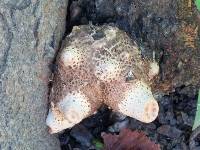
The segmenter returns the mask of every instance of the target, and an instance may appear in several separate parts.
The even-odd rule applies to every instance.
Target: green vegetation
[[[102,150],[104,146],[104,145],[100,140],[96,139],[94,139],[92,143],[94,144],[97,150]]]
[[[196,0],[195,3],[196,5],[198,10],[200,11],[200,0]]]

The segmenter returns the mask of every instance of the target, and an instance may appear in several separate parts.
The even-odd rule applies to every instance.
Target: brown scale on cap
[[[144,122],[150,122],[154,120],[158,113],[158,105],[152,94],[150,86],[152,78],[158,73],[159,69],[155,61],[154,64],[149,61],[142,59],[140,52],[135,42],[130,39],[124,32],[115,27],[106,25],[102,26],[94,26],[84,25],[82,26],[75,27],[62,46],[62,50],[57,58],[58,69],[54,76],[53,86],[50,95],[51,107],[46,122],[50,129],[51,133],[55,133],[71,127],[78,123],[85,118],[95,113],[96,110],[104,103],[111,107],[114,110]]]

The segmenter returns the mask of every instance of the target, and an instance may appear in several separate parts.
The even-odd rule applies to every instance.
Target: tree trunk
[[[68,0],[0,0],[0,112],[0,150],[10,150],[14,149],[19,150],[32,149],[41,150],[59,150],[60,148],[58,140],[55,136],[51,135],[47,132],[47,128],[45,124],[46,115],[48,110],[48,83],[50,71],[48,65],[53,61],[55,53],[59,46],[59,43],[62,39],[65,29],[66,13]]]

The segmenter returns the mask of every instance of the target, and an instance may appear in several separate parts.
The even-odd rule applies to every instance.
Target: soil
[[[145,0],[71,0],[68,7],[68,11],[66,31],[66,35],[70,33],[73,26],[78,25],[91,23],[96,25],[107,24],[111,23],[115,25],[126,32],[132,39],[136,40],[142,52],[142,55],[150,59],[154,59],[154,54],[156,59],[160,66],[160,74],[154,88],[154,93],[157,97],[160,108],[159,116],[155,121],[149,124],[144,124],[134,119],[118,114],[114,113],[105,106],[102,106],[96,114],[86,119],[71,129],[67,129],[63,133],[59,135],[62,150],[81,149],[81,150],[90,149],[95,149],[94,141],[102,142],[101,135],[102,132],[110,132],[117,133],[122,128],[127,128],[144,131],[151,140],[161,145],[161,149],[172,150],[177,150],[200,149],[197,142],[193,142],[193,147],[191,148],[190,136],[195,135],[192,139],[200,140],[199,135],[194,133],[200,130],[191,131],[196,111],[197,96],[197,92],[200,86],[200,36],[199,25],[200,21],[199,13],[195,8],[193,1],[189,0],[153,0],[149,1]]]

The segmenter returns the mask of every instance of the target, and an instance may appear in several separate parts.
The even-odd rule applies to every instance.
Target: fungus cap
[[[88,115],[91,110],[89,100],[82,92],[78,91],[73,91],[75,92],[69,93],[59,102],[58,102],[56,106],[52,106],[47,117],[46,123],[49,127],[51,131],[51,133],[55,133],[67,128],[69,128],[80,122],[83,119],[88,116]]]
[[[64,118],[60,112],[55,112],[55,110],[51,108],[49,111],[46,121],[47,126],[49,127],[49,131],[51,134],[59,132],[63,130],[72,126],[73,126],[72,122],[70,125],[69,121]]]
[[[126,33],[119,30],[118,28],[106,25],[93,27],[85,25],[77,27],[74,27],[70,35],[66,39],[64,43],[63,48],[57,60],[58,68],[55,73],[53,87],[50,95],[50,100],[56,104],[51,107],[46,121],[51,130],[51,133],[55,133],[67,128],[71,127],[78,123],[85,118],[93,114],[103,102],[113,109],[124,114],[137,119],[143,122],[150,122],[154,120],[158,113],[158,105],[151,92],[151,90],[147,85],[153,80],[151,80],[159,71],[159,67],[154,63],[150,64],[141,58],[141,53],[136,43],[131,40]],[[130,80],[135,80],[134,84],[126,82]],[[70,93],[69,91],[74,91]]]
[[[95,66],[95,76],[102,81],[106,81],[105,82],[118,78],[119,75],[121,71],[121,69],[119,63],[115,60],[112,59],[108,60],[103,60],[96,62],[99,64]]]
[[[58,109],[64,114],[65,118],[69,120],[69,122],[78,122],[84,118],[81,118],[87,116],[91,109],[90,108],[89,98],[82,92],[80,91],[73,91],[72,93],[68,93],[63,100],[58,103]]]
[[[118,29],[114,27],[109,26],[108,29],[105,30],[106,38],[107,40],[111,40],[116,38]]]
[[[70,47],[65,48],[62,53],[61,56],[61,60],[67,68],[67,66],[75,67],[73,66],[79,66],[81,61],[83,57],[81,54],[81,52],[76,48],[72,46],[68,46]]]
[[[151,121],[155,120],[158,114],[159,109],[157,101],[154,98],[149,87],[144,83],[140,81],[137,82],[128,88],[127,89],[123,95],[124,99],[119,103],[118,107],[120,112],[131,117],[146,123],[153,122]]]

